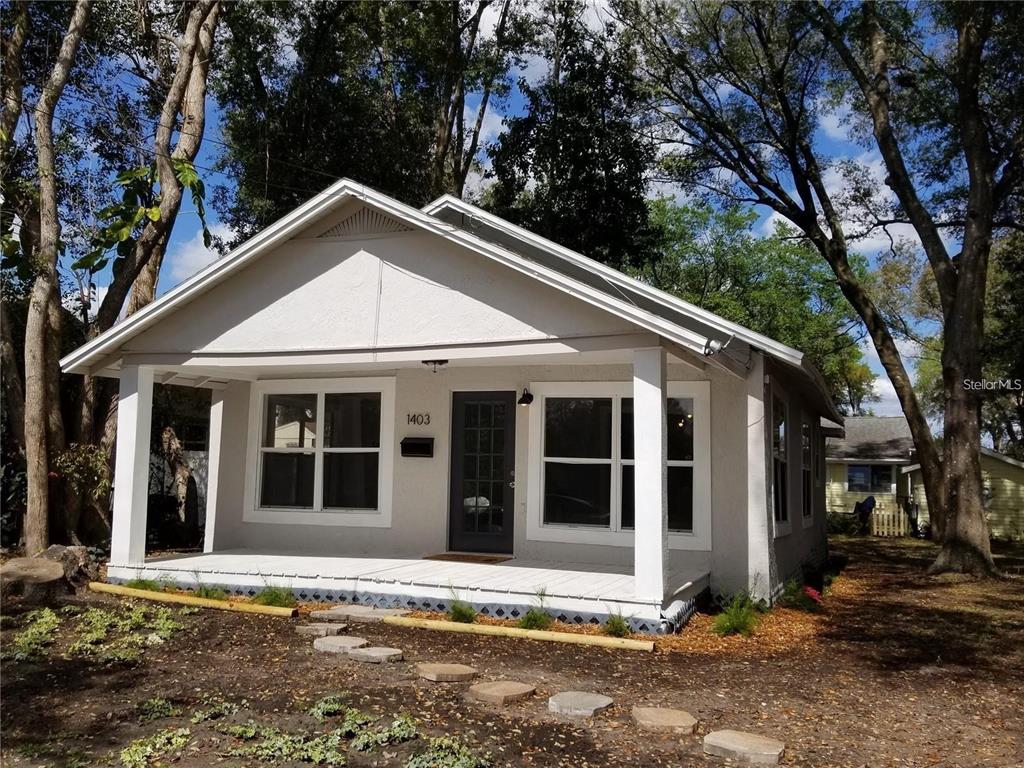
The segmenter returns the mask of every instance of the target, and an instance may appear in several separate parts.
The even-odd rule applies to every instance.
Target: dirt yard
[[[260,723],[290,734],[316,734],[338,727],[330,718],[321,723],[305,713],[313,703],[330,694],[343,694],[345,702],[386,723],[402,712],[418,721],[419,739],[360,752],[347,748],[349,766],[402,766],[434,736],[453,735],[496,766],[715,766],[725,762],[702,756],[700,737],[711,729],[736,728],[775,737],[787,743],[784,764],[796,766],[993,766],[1024,766],[1024,551],[1002,550],[1001,565],[1017,576],[1002,582],[980,582],[957,577],[930,579],[922,574],[934,550],[923,542],[839,539],[832,548],[849,559],[819,615],[773,610],[753,638],[718,638],[710,633],[711,616],[698,615],[680,636],[661,641],[654,655],[361,624],[354,632],[375,644],[403,648],[407,661],[377,667],[313,652],[311,640],[295,634],[297,621],[208,610],[172,617],[185,627],[142,649],[138,662],[75,657],[61,628],[77,620],[67,611],[43,660],[2,662],[2,764],[22,766],[153,765],[203,766],[291,765],[270,755],[241,757],[228,754],[245,742],[224,724]],[[466,684],[432,684],[414,677],[413,662],[450,661],[474,665],[484,680],[506,678],[536,684],[536,697],[503,709],[465,700]],[[637,731],[629,712],[635,703],[686,708],[701,722],[696,737],[661,736]],[[547,696],[569,688],[612,695],[616,705],[589,721],[572,721],[547,713]],[[148,757],[137,748],[122,756],[132,742],[168,729],[188,729],[175,746]],[[164,699],[171,716],[140,718],[153,699]],[[17,610],[1,634],[5,650],[17,634]],[[117,601],[92,595],[77,605],[112,608]],[[191,717],[222,705],[224,718]]]

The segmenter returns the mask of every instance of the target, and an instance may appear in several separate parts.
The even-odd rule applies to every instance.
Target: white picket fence
[[[876,508],[872,513],[871,520],[871,535],[881,537],[901,537],[910,535],[910,528],[907,516],[902,510],[898,508],[892,510]]]

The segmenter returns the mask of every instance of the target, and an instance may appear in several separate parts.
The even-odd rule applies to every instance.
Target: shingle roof
[[[913,441],[907,420],[902,416],[886,417],[864,416],[860,417],[848,417],[844,420],[845,438],[828,438],[826,445],[826,459],[883,460],[910,460],[913,449]]]

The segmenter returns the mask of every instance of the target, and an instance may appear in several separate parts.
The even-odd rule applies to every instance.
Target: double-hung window
[[[889,465],[858,465],[852,464],[847,466],[847,491],[869,493],[893,493],[893,467]]]
[[[773,512],[777,533],[789,533],[789,493],[788,473],[789,469],[787,445],[788,433],[788,418],[786,402],[778,395],[773,395],[771,411],[772,417],[772,428],[771,433],[773,480],[772,484]]]
[[[349,379],[326,382],[313,381],[267,382],[254,385],[251,420],[259,442],[251,455],[256,482],[246,506],[246,520],[269,522],[388,525],[390,521],[390,484],[394,386],[392,379]]]
[[[531,496],[527,537],[541,540],[629,545],[636,519],[635,494],[634,413],[630,383],[567,383],[532,383],[531,389],[537,397],[531,408]],[[709,388],[706,382],[670,382],[666,402],[667,456],[667,513],[671,547],[682,549],[702,549],[710,542],[710,433]]]

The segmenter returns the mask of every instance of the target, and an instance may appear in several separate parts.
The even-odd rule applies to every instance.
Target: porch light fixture
[[[534,399],[534,395],[525,387],[524,387],[522,396],[518,399],[517,404],[520,406],[528,406],[532,403]]]
[[[445,365],[449,362],[446,358],[442,360],[425,360],[421,362],[426,366],[430,366],[433,373],[436,373],[440,367]]]

